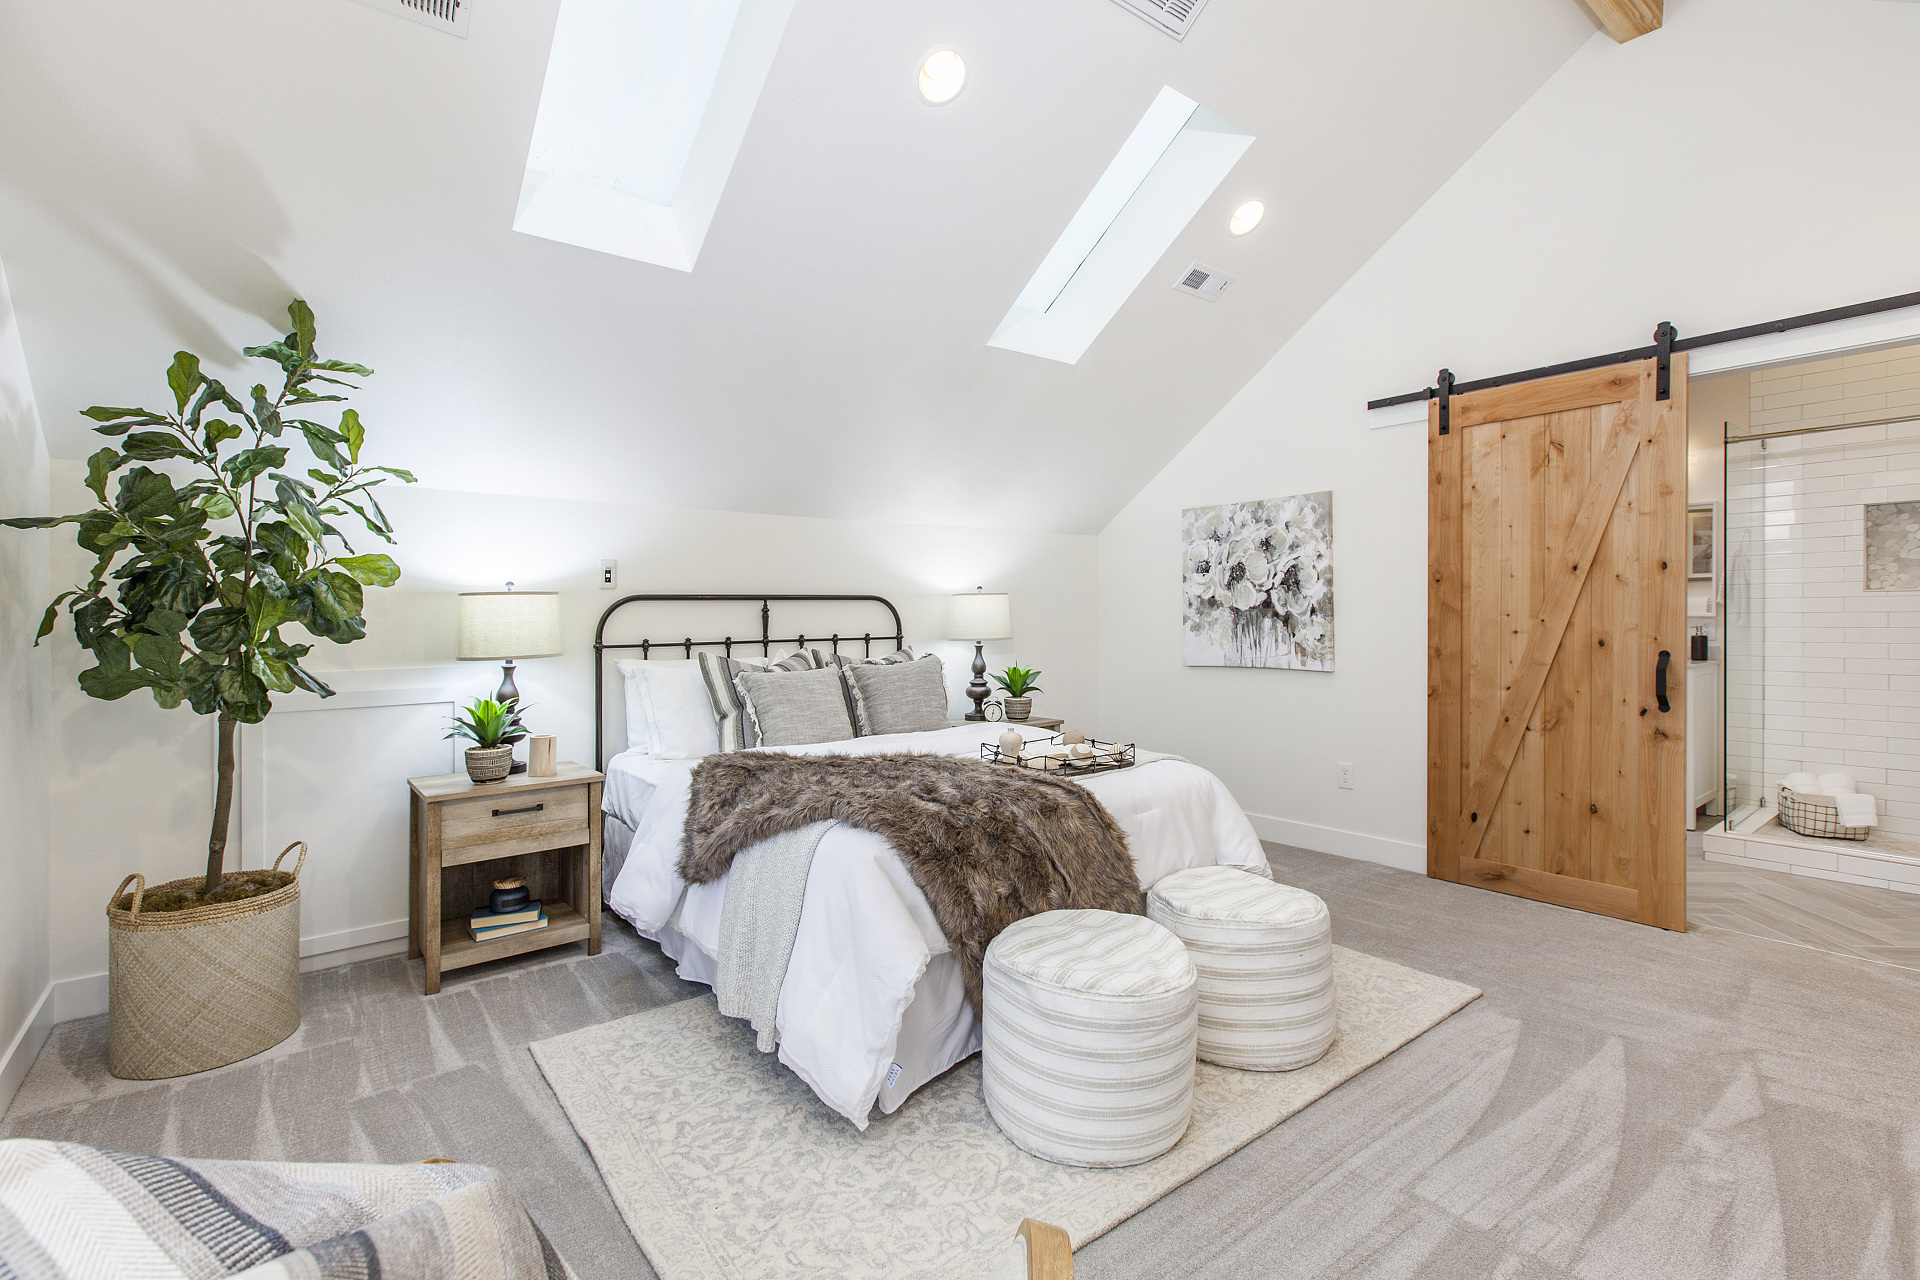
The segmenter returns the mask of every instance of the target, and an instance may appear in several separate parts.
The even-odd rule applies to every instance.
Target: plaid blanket
[[[0,1274],[25,1280],[89,1280],[138,1275],[156,1280],[205,1280],[244,1274],[250,1280],[482,1280],[571,1280],[571,1273],[541,1234],[497,1170],[475,1165],[437,1164],[394,1166],[190,1160],[134,1155],[39,1140],[0,1140]]]

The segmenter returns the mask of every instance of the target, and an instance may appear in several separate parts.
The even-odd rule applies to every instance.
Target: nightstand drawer
[[[446,802],[440,806],[440,841],[445,865],[587,844],[590,836],[587,786],[526,792],[505,791],[500,794]]]

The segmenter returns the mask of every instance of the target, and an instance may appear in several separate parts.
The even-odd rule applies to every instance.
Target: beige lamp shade
[[[1008,594],[976,592],[953,596],[947,638],[953,640],[980,641],[1006,639],[1012,637],[1010,603]]]
[[[468,592],[460,595],[458,657],[462,660],[496,660],[558,656],[562,651],[558,592]]]

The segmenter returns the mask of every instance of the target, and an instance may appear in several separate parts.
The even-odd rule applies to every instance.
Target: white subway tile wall
[[[1727,767],[1738,783],[1740,806],[1761,802],[1780,777],[1798,770],[1850,773],[1879,800],[1883,832],[1920,837],[1920,590],[1868,590],[1865,562],[1865,504],[1920,501],[1920,420],[1730,446],[1727,453],[1726,588]],[[1751,376],[1751,431],[1854,422],[1920,412],[1920,347],[1907,347],[1757,371]]]

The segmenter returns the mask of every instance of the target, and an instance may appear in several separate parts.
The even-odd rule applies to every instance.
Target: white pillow
[[[698,662],[645,663],[640,674],[645,712],[651,739],[651,754],[659,758],[697,759],[717,752],[719,744],[717,721]]]
[[[616,662],[624,683],[628,749],[661,758],[697,758],[717,751],[719,730],[696,660],[625,660]]]
[[[638,670],[648,664],[634,658],[616,661],[616,667],[622,677],[624,694],[626,737],[626,749],[646,753],[651,749],[651,739]]]

